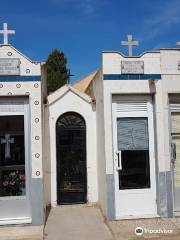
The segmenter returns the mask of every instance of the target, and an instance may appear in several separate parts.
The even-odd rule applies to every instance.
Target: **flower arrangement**
[[[22,171],[5,171],[4,174],[0,176],[0,196],[19,196],[24,194],[25,184],[25,173]]]

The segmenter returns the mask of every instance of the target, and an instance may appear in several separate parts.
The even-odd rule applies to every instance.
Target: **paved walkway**
[[[141,240],[145,239],[146,240],[150,239],[159,240],[180,240],[180,218],[172,219],[152,218],[154,219],[148,219],[128,220],[117,221],[107,222],[107,223],[113,234],[115,240]],[[135,229],[138,227],[142,228],[144,233],[140,236],[135,235]]]
[[[128,220],[105,222],[100,210],[96,207],[80,206],[67,206],[52,208],[49,216],[47,222],[45,229],[45,240],[139,240],[153,240],[180,240],[180,218],[172,219],[164,219],[158,218],[150,219]],[[135,233],[135,228],[140,227],[144,230],[144,234],[138,237]],[[162,232],[157,234],[157,231],[164,231],[164,235]]]
[[[76,207],[70,206],[60,207],[52,208],[49,216],[47,222],[45,229],[45,240],[113,240],[112,234],[104,222],[104,219],[100,211],[97,207],[91,207],[85,206],[87,207],[77,206]]]
[[[67,206],[52,208],[49,215],[45,229],[44,236],[44,240],[180,240],[180,218],[172,219],[164,219],[160,218],[148,219],[126,220],[106,222],[103,217],[99,208],[95,207],[91,207],[84,205],[78,205],[74,206]],[[41,235],[40,232],[42,233],[42,229],[31,226],[32,227],[12,227],[14,228],[8,227],[0,228],[0,240],[13,240],[17,239],[22,240],[42,240],[42,238],[36,236]],[[135,235],[135,228],[140,227],[145,232],[140,236]]]

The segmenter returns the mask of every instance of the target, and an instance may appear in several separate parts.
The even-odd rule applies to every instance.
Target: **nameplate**
[[[121,61],[121,74],[144,74],[144,62],[142,61]]]
[[[18,59],[9,59],[1,58],[0,61],[0,75],[20,75],[20,60]]]

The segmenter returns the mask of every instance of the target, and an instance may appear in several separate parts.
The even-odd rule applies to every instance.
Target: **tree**
[[[57,49],[55,49],[50,53],[46,62],[47,76],[47,89],[48,93],[54,92],[56,90],[62,86],[67,83],[68,74],[68,70],[66,66],[67,62],[67,60],[63,52],[62,52]]]

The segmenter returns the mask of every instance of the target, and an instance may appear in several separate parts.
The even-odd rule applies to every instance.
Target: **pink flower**
[[[8,183],[12,186],[16,185],[15,184],[15,181],[11,181]]]
[[[25,181],[25,175],[21,175],[20,173],[19,178],[21,181]]]
[[[6,180],[3,182],[3,186],[8,186],[9,184],[10,183]]]

